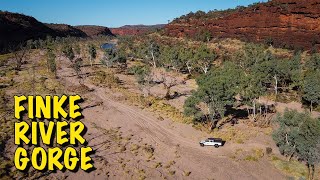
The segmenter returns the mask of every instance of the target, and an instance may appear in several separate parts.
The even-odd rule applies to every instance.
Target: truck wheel
[[[204,144],[200,144],[201,147],[204,147]]]
[[[215,144],[217,145],[214,145],[215,148],[219,148],[219,145]]]

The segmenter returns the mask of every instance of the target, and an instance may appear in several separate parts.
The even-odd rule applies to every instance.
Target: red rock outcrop
[[[181,37],[191,37],[202,30],[209,31],[214,37],[221,38],[235,38],[247,41],[260,42],[273,42],[274,45],[280,47],[290,47],[310,49],[313,47],[320,48],[320,0],[275,0],[265,3],[261,3],[237,10],[223,17],[215,18],[190,18],[186,20],[176,20],[165,27],[165,34],[170,36]]]

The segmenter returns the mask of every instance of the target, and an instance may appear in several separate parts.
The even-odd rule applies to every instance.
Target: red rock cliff
[[[245,8],[241,8],[222,17],[216,18],[197,18],[179,19],[166,26],[165,30],[165,34],[170,36],[183,37],[187,36],[191,37],[201,30],[210,31],[213,37],[224,38],[235,38],[247,41],[260,42],[270,41],[279,47],[302,47],[306,49],[310,49],[313,47],[320,48],[320,0],[275,0],[268,2],[255,5]]]

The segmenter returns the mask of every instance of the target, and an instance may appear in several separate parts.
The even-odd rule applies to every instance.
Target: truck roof
[[[222,139],[220,138],[208,138],[208,140],[221,141],[222,143]]]

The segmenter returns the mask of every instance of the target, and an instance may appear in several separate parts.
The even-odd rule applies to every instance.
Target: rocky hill
[[[203,32],[210,33],[215,38],[235,38],[247,41],[260,42],[265,42],[274,45],[278,47],[310,49],[314,47],[320,50],[320,0],[275,0],[265,3],[260,3],[254,4],[248,7],[238,7],[235,9],[231,9],[224,11],[211,11],[207,13],[201,12],[193,13],[180,17],[165,27],[165,34],[170,36],[181,37],[188,37],[192,38]]]
[[[59,35],[59,33],[33,18],[34,17],[27,16],[20,14],[15,13],[3,12],[0,11],[0,52],[3,50],[7,50],[9,47],[14,45],[20,42],[23,42],[30,39],[44,38],[48,35],[55,36]]]
[[[76,28],[70,25],[64,24],[44,24],[56,32],[60,36],[67,37],[65,36],[80,37],[87,37],[88,35],[84,32],[79,29]]]
[[[113,34],[110,30],[109,28],[101,26],[94,26],[86,25],[84,26],[75,26],[75,28],[83,32],[88,36],[92,37],[95,36],[104,35],[109,36],[113,36]]]
[[[74,37],[89,37],[99,35],[105,35],[109,36],[113,35],[110,30],[106,27],[96,26],[76,26],[76,27],[64,24],[45,24],[38,21],[35,18],[21,14],[16,13],[6,12],[0,11],[0,53],[8,51],[11,48],[22,42],[25,42],[30,39],[43,39],[47,36],[58,37],[56,36],[63,37],[71,36]]]
[[[126,35],[138,35],[150,32],[158,29],[162,29],[165,25],[163,24],[160,24],[156,25],[149,25],[151,26],[143,25],[127,25],[117,28],[110,28],[112,33],[116,35],[121,35],[119,36]]]

